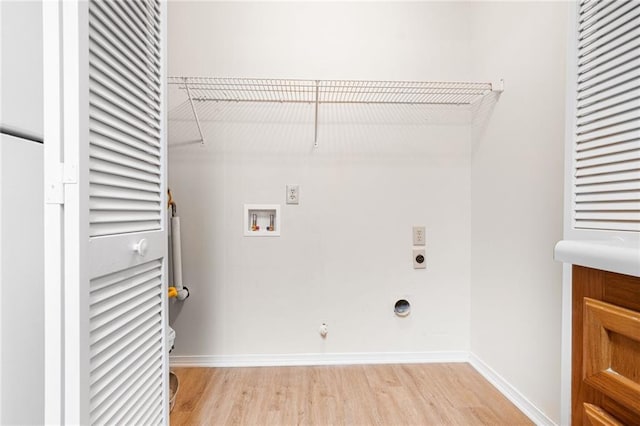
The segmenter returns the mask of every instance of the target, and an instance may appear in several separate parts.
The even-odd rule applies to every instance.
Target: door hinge
[[[57,167],[51,168],[46,180],[45,195],[45,200],[46,204],[64,204],[64,192],[65,185],[77,184],[78,178],[78,170],[77,165],[73,164],[59,163]]]

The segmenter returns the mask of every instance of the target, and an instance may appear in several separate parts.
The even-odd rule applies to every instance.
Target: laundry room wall
[[[562,237],[567,35],[569,4],[564,2],[479,2],[473,4],[473,66],[479,79],[499,73],[505,80],[505,90],[491,112],[491,118],[474,127],[471,175],[472,189],[471,350],[475,360],[503,384],[507,391],[518,395],[519,401],[537,407],[538,424],[560,423],[560,382],[562,265],[553,260],[553,247]]]
[[[471,147],[470,113],[465,108],[388,106],[320,106],[317,149],[313,147],[313,106],[195,103],[204,129],[205,143],[201,145],[186,94],[172,86],[169,101],[169,180],[182,222],[184,284],[192,291],[189,300],[170,304],[170,322],[177,332],[173,362],[204,364],[285,363],[343,360],[456,359],[470,350],[470,169]],[[468,4],[459,3],[256,3],[170,2],[169,7],[169,71],[171,76],[458,81],[472,81]],[[253,203],[281,205],[281,237],[243,237],[243,205]],[[412,225],[426,226],[426,270],[412,269]],[[285,184],[300,185],[300,205],[285,205]],[[411,301],[411,315],[401,318],[393,315],[394,302],[402,297]],[[323,322],[328,324],[328,335],[323,340],[317,331]]]

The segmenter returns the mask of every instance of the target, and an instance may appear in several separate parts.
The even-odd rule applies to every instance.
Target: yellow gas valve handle
[[[177,297],[178,293],[177,289],[174,287],[169,287],[168,290],[168,296],[169,298],[173,298]]]

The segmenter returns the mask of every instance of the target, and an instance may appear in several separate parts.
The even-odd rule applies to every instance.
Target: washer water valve
[[[328,327],[326,323],[322,323],[319,329],[319,332],[322,338],[326,338],[326,337],[328,333]]]
[[[257,214],[252,214],[251,225],[251,231],[257,231],[261,228],[257,225]]]

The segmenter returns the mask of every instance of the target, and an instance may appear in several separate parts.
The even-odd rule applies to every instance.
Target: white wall
[[[171,322],[177,331],[175,355],[213,357],[255,354],[288,354],[465,351],[469,349],[470,152],[468,115],[457,111],[438,112],[427,108],[322,107],[319,149],[313,150],[313,110],[308,106],[269,106],[261,107],[200,105],[208,146],[180,145],[197,137],[183,93],[172,93],[170,119],[170,182],[182,220],[185,283],[193,292],[182,308],[173,305]],[[170,3],[169,67],[171,75],[253,77],[468,80],[469,76],[469,36],[465,10],[460,4],[324,4]],[[243,203],[284,203],[287,182],[301,185],[300,206],[282,206],[282,236],[278,238],[247,238],[242,235]],[[428,238],[427,271],[411,269],[411,226],[425,224]],[[395,300],[406,296],[413,305],[411,316],[401,319],[392,314]],[[326,341],[317,334],[322,321],[330,326]]]
[[[469,78],[469,25],[466,4],[432,3],[428,4],[396,3],[307,2],[300,4],[293,2],[208,2],[176,1],[169,4],[170,71],[172,75],[183,74],[201,76],[220,76],[345,79],[406,79],[463,80]]]
[[[506,87],[487,122],[482,137],[474,142],[472,161],[472,226],[471,351],[555,422],[560,420],[561,264],[553,261],[553,247],[562,236],[563,176],[567,7],[566,3],[514,2],[510,3],[481,3],[473,6],[475,68],[478,78],[485,78],[498,74],[504,77]]]
[[[206,147],[187,143],[198,137],[184,94],[171,91],[169,179],[183,222],[185,284],[193,290],[190,300],[172,305],[171,321],[177,332],[175,356],[183,362],[193,355],[199,361],[234,360],[250,354],[358,353],[454,351],[470,351],[555,423],[559,420],[561,266],[553,262],[552,249],[562,232],[562,188],[566,7],[563,3],[257,3],[170,3],[170,75],[198,76],[450,80],[506,81],[506,90],[497,102],[493,98],[482,104],[473,126],[462,125],[468,117],[459,112],[394,108],[322,108],[319,150],[312,150],[312,110],[305,106],[247,106],[198,105],[208,141]],[[283,206],[282,237],[270,239],[242,238],[242,203],[283,203],[286,183],[301,184],[301,205]],[[410,229],[415,224],[427,225],[427,271],[413,271],[410,265]],[[401,320],[391,314],[394,300],[408,295],[414,307],[410,317]],[[322,341],[316,331],[321,321],[329,322],[329,339]]]

